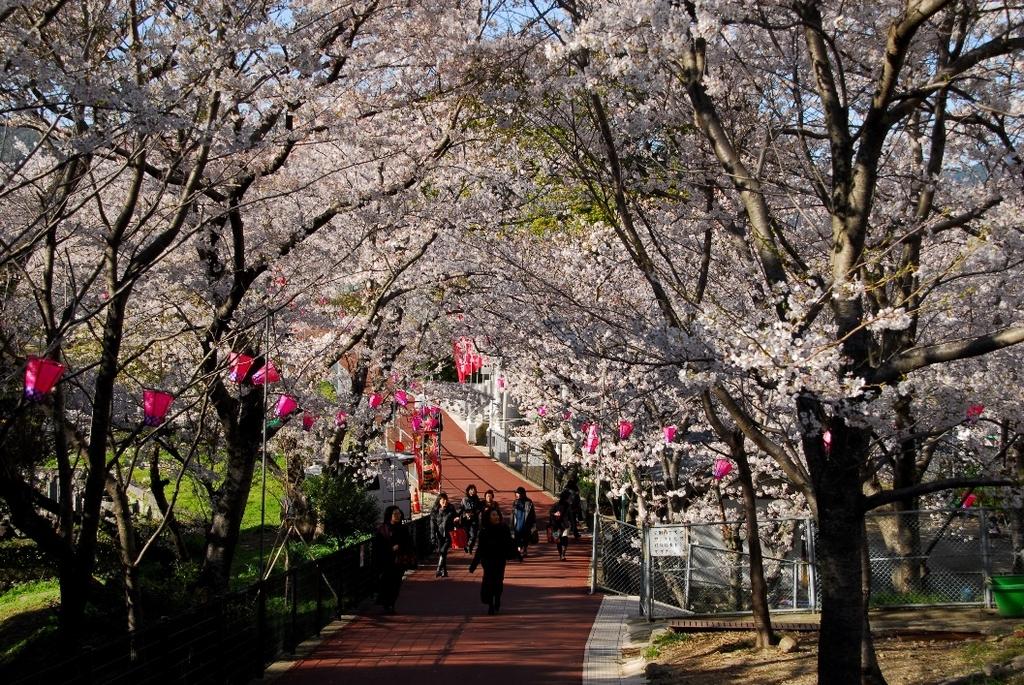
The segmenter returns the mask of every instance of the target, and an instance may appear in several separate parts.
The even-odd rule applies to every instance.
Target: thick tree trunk
[[[818,670],[818,685],[860,685],[862,640],[870,640],[863,598],[862,552],[864,544],[864,515],[862,485],[862,471],[869,445],[867,429],[847,426],[841,418],[832,419],[827,427],[831,432],[831,447],[826,447],[822,439],[824,428],[816,417],[823,416],[822,407],[813,396],[805,395],[797,400],[804,432],[803,447],[810,475],[818,528],[818,570],[821,583],[822,605],[819,639]]]
[[[212,520],[207,533],[207,541],[201,578],[208,590],[215,594],[225,593],[229,589],[232,563],[239,539],[240,529],[260,451],[260,444],[250,444],[246,442],[229,446],[227,470],[217,500],[214,504]]]

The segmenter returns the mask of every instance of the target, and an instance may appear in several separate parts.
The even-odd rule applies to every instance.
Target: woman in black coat
[[[549,529],[556,542],[560,560],[565,560],[572,525],[571,498],[571,492],[565,489],[558,500],[552,507],[549,514]]]
[[[478,565],[483,565],[483,577],[481,587],[481,601],[488,606],[488,614],[492,615],[499,612],[507,559],[517,558],[522,560],[516,549],[510,529],[504,523],[500,511],[495,508],[490,510],[487,520],[480,531],[476,553],[468,569],[472,574]]]
[[[376,531],[373,543],[373,557],[378,589],[377,602],[390,613],[394,613],[395,605],[405,571],[415,564],[415,554],[411,535],[403,524],[403,514],[399,507],[392,505],[385,509],[383,522]]]
[[[447,577],[447,555],[451,548],[451,533],[454,529],[457,517],[456,509],[451,505],[445,492],[440,492],[430,512],[430,537],[435,549],[439,554],[439,558],[435,577]]]

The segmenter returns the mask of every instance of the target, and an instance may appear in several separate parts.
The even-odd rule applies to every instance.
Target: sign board
[[[670,556],[685,556],[685,527],[667,526],[665,527],[653,527],[648,530],[648,542],[651,556],[665,557]]]

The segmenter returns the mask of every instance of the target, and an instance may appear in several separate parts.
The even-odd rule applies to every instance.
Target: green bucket
[[[999,615],[1006,617],[1024,617],[1024,575],[991,576],[991,584],[992,594],[998,610]]]

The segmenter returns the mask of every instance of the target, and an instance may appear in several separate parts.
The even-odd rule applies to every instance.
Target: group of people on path
[[[511,559],[523,560],[528,554],[529,545],[538,543],[535,506],[523,487],[517,487],[508,525],[492,490],[487,490],[481,500],[474,485],[469,485],[458,507],[454,507],[445,491],[439,494],[429,514],[430,539],[438,555],[435,577],[448,577],[447,559],[457,537],[467,553],[474,554],[468,570],[473,574],[478,566],[484,568],[480,596],[490,615],[500,612],[506,564]],[[392,506],[387,508],[374,540],[374,560],[379,579],[377,603],[393,614],[404,571],[415,566],[415,554],[411,536],[403,524],[401,510]],[[578,538],[579,496],[567,488],[548,512],[548,540],[556,542],[560,560],[565,560],[571,534]]]

